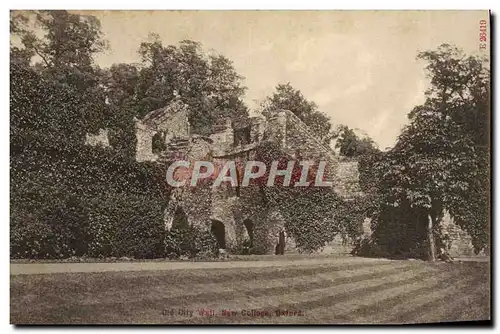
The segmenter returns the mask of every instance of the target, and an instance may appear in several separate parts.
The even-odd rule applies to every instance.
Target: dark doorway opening
[[[175,211],[173,220],[172,225],[172,229],[184,229],[188,227],[189,227],[188,218],[183,209],[179,206]]]
[[[251,141],[251,126],[245,126],[247,127],[236,129],[234,131],[234,146],[245,145],[249,144]]]
[[[157,132],[152,138],[152,152],[156,154],[159,154],[167,149],[166,143],[165,140],[166,136],[165,132]]]
[[[249,241],[250,243],[249,247],[253,247],[254,233],[254,223],[249,219],[245,219],[243,222],[244,225],[247,231],[249,237]]]
[[[212,221],[211,228],[211,232],[215,237],[219,246],[219,249],[226,249],[225,234],[225,228],[223,223],[217,220],[210,220]]]
[[[285,231],[283,230],[281,230],[278,235],[278,242],[275,248],[275,255],[284,255],[286,238],[285,235]]]

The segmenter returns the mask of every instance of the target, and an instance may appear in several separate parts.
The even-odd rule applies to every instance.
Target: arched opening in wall
[[[238,146],[250,144],[251,142],[251,127],[250,125],[245,127],[237,129],[234,130],[233,143],[234,146]]]
[[[157,132],[152,138],[152,151],[154,154],[158,154],[165,151],[167,147],[166,148],[165,138],[166,134],[163,132]]]
[[[278,233],[278,238],[277,243],[275,249],[275,255],[284,255],[285,248],[286,242],[286,234],[284,228],[282,228]]]
[[[212,219],[211,222],[212,222],[211,227],[211,232],[215,237],[219,246],[220,249],[226,249],[225,233],[225,229],[224,224],[220,221]]]
[[[173,219],[172,225],[172,229],[183,229],[189,227],[188,218],[182,207],[180,207],[180,206],[176,208]]]
[[[250,243],[249,247],[253,247],[254,233],[254,223],[249,219],[245,219],[243,222],[244,225],[247,231],[249,237],[249,241]]]

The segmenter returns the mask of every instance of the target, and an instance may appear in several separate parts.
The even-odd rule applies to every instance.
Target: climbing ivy
[[[269,171],[255,182],[260,182],[267,201],[281,212],[286,222],[286,230],[294,239],[299,249],[306,252],[310,252],[320,249],[339,235],[346,240],[354,240],[362,233],[361,226],[366,210],[362,200],[355,199],[349,201],[342,198],[330,187],[318,187],[314,186],[315,173],[311,170],[309,175],[310,187],[293,187],[300,180],[301,170],[297,161],[292,174],[291,186],[283,186],[283,177],[277,177],[274,186],[270,187],[265,186],[269,175]],[[280,148],[278,144],[271,142],[267,142],[258,148],[258,160],[265,162],[268,167],[272,161],[278,160],[280,170],[285,168],[289,158]]]

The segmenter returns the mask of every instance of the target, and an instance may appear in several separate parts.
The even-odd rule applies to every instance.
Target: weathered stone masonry
[[[190,133],[187,108],[178,101],[165,108],[151,112],[142,119],[137,121],[137,161],[156,161],[160,163],[181,159],[193,162],[197,160],[211,161],[215,164],[223,165],[228,160],[239,162],[244,165],[248,161],[254,159],[256,150],[261,144],[267,141],[278,142],[283,152],[293,158],[299,151],[302,159],[316,159],[327,160],[326,179],[334,182],[336,191],[345,196],[352,196],[360,191],[355,187],[347,188],[343,185],[337,185],[340,179],[346,177],[340,172],[346,168],[355,168],[355,163],[341,161],[330,148],[324,145],[312,135],[310,129],[289,111],[280,111],[267,120],[261,117],[253,117],[237,128],[233,128],[230,119],[221,119],[214,127],[210,136],[201,136]],[[277,206],[266,202],[265,197],[258,186],[236,187],[224,185],[215,188],[208,184],[203,186],[174,188],[165,214],[166,229],[170,229],[174,221],[174,216],[180,207],[187,217],[189,223],[216,233],[224,239],[219,243],[226,248],[233,249],[250,242],[256,251],[262,253],[274,253],[278,233],[284,226],[285,222]],[[153,137],[161,132],[166,150],[160,154],[153,152]],[[292,238],[287,238],[287,249],[295,247]],[[347,182],[356,185],[358,180],[351,180]]]
[[[254,159],[256,149],[268,140],[279,144],[283,153],[294,159],[298,153],[302,159],[327,160],[326,179],[332,181],[336,192],[346,199],[362,195],[359,186],[359,175],[357,161],[338,156],[331,148],[320,142],[306,125],[292,113],[288,111],[276,112],[274,116],[268,119],[257,117],[250,118],[247,123],[234,128],[229,119],[221,119],[209,136],[191,134],[187,107],[177,99],[167,107],[153,111],[140,120],[136,120],[137,149],[136,154],[137,161],[154,161],[162,163],[178,159],[203,160],[222,165],[228,160],[244,163]],[[215,188],[208,186],[177,188],[173,190],[165,215],[165,225],[167,229],[171,228],[176,210],[181,209],[186,214],[189,223],[216,232],[226,248],[238,247],[251,240],[255,248],[262,253],[273,253],[278,233],[285,223],[277,205],[269,205],[258,187],[252,186],[242,188],[225,186]],[[456,225],[447,213],[441,224],[444,232],[450,237],[449,252],[452,256],[474,256],[470,236]],[[106,130],[101,130],[98,135],[87,135],[86,141],[89,145],[109,147],[109,143]],[[349,252],[349,247],[342,245],[341,238],[337,238],[324,249],[328,252]],[[165,149],[161,152],[153,152],[154,140],[162,142]],[[287,252],[294,247],[293,239],[287,238]],[[365,234],[369,235],[369,219],[363,223]]]

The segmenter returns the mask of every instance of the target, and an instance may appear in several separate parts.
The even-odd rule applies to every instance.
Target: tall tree
[[[27,14],[16,12],[11,13],[11,32],[19,37],[22,45],[27,49],[32,51],[39,57],[38,61],[42,62],[45,67],[50,68],[76,67],[88,71],[94,66],[94,55],[106,49],[107,43],[103,38],[99,20],[93,16],[88,16],[77,14],[71,14],[63,10],[47,10],[45,11],[35,11]],[[35,24],[31,25],[30,17],[35,20]],[[42,30],[43,36],[36,32]]]
[[[278,84],[274,93],[263,101],[262,106],[262,112],[265,114],[271,114],[282,109],[291,111],[313,130],[315,135],[325,143],[327,146],[335,135],[332,130],[332,125],[329,117],[318,109],[317,105],[313,102],[306,99],[300,91],[292,87],[290,83]]]
[[[106,49],[107,43],[103,38],[99,20],[92,16],[72,14],[62,10],[47,10],[49,11],[19,12],[11,12],[11,34],[19,39],[21,45],[11,45],[11,62],[33,67],[47,79],[67,86],[82,98],[81,108],[85,111],[84,118],[86,122],[85,127],[88,131],[95,132],[103,125],[108,110],[105,104],[105,93],[100,83],[101,71],[94,61],[94,55]]]
[[[212,126],[219,117],[229,117],[236,123],[248,116],[248,111],[242,99],[246,88],[242,84],[243,77],[238,74],[234,68],[231,61],[222,55],[214,54],[207,55],[203,51],[200,43],[187,40],[180,42],[178,46],[164,46],[157,35],[151,35],[150,41],[141,43],[139,51],[142,58],[142,67],[139,73],[139,79],[136,94],[139,116],[143,115],[152,110],[163,107],[178,96],[189,106],[190,113],[189,117],[192,128],[195,132],[206,133],[210,131]]]
[[[424,104],[416,107],[409,114],[410,123],[402,132],[395,147],[384,156],[379,165],[384,167],[383,178],[386,204],[397,207],[408,203],[410,207],[424,211],[427,217],[427,242],[429,246],[429,260],[436,260],[436,240],[439,236],[439,225],[444,209],[448,211],[458,224],[471,235],[476,252],[488,245],[489,233],[489,135],[488,131],[489,113],[489,72],[484,59],[474,56],[466,56],[457,48],[447,45],[443,45],[436,50],[419,53],[418,58],[428,61],[427,70],[432,83],[426,94],[427,98]]]
[[[153,34],[148,41],[141,43],[139,51],[142,60],[140,64],[115,64],[104,71],[103,83],[110,111],[109,124],[111,145],[127,156],[134,157],[135,147],[135,138],[134,117],[141,118],[150,111],[164,107],[175,99],[179,98],[189,107],[189,118],[192,130],[196,133],[206,134],[210,132],[213,124],[220,117],[229,117],[236,123],[248,117],[248,111],[242,100],[245,89],[241,83],[242,77],[237,74],[230,60],[221,55],[213,54],[206,55],[203,51],[200,44],[192,41],[181,41],[178,46],[164,46],[158,36]]]
[[[419,53],[419,58],[428,61],[427,69],[431,79],[431,86],[427,93],[427,100],[423,108],[415,108],[410,117],[414,122],[431,112],[443,122],[452,122],[453,127],[447,135],[450,140],[455,136],[450,132],[456,130],[456,137],[461,136],[460,141],[452,141],[454,147],[460,142],[464,143],[455,150],[468,158],[468,163],[459,163],[455,166],[457,182],[461,181],[462,187],[450,189],[444,199],[445,205],[460,226],[470,234],[477,252],[488,244],[489,235],[490,187],[490,133],[489,129],[490,115],[490,74],[487,58],[479,56],[468,56],[461,50],[451,45],[443,44],[437,50]]]

